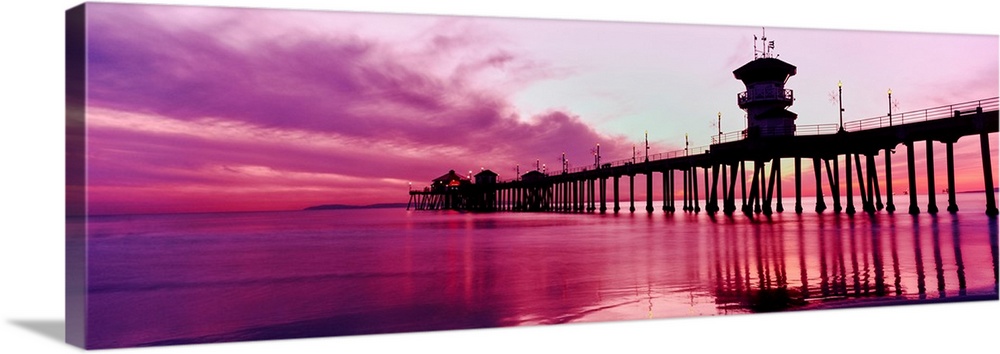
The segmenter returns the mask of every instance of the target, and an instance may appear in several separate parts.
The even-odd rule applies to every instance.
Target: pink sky
[[[300,209],[311,205],[405,202],[408,182],[420,187],[450,169],[465,172],[489,168],[510,179],[518,163],[524,173],[537,160],[555,168],[563,151],[575,166],[591,163],[590,148],[600,142],[605,160],[626,158],[649,130],[653,153],[681,148],[685,134],[690,134],[693,146],[709,144],[717,111],[723,114],[722,131],[742,130],[744,124],[735,97],[743,88],[730,72],[752,58],[753,38],[760,28],[397,15],[102,4],[88,4],[88,194],[91,214]],[[902,111],[998,96],[997,36],[767,29],[781,58],[799,68],[787,87],[795,90],[798,124],[836,123],[836,106],[829,96],[839,80],[845,82],[845,121],[885,114],[886,90],[891,87]],[[977,139],[967,137],[958,146],[961,189],[983,189]],[[902,191],[906,169],[895,168],[896,189]],[[898,167],[906,159],[901,148],[894,157]],[[935,55],[899,55],[932,51]],[[993,135],[994,165],[998,143]],[[946,185],[942,172],[937,185]]]

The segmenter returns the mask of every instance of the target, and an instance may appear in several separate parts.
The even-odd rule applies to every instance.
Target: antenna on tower
[[[766,29],[762,26],[762,34],[760,38],[754,35],[754,59],[763,58],[771,58],[772,56],[771,51],[775,48],[775,44],[773,40],[768,41],[766,35]],[[757,40],[760,40],[762,45],[762,49],[758,50],[757,44]]]
[[[763,57],[766,58],[768,57],[768,53],[766,43],[767,45],[766,30],[763,26],[762,28],[762,34],[761,39],[762,43],[764,46],[763,53]]]

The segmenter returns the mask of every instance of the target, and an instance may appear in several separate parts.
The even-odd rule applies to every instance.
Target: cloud
[[[232,194],[272,196],[254,203],[254,197],[238,198],[227,206],[234,211],[302,207],[321,201],[355,203],[397,201],[406,197],[394,184],[431,179],[450,169],[494,168],[503,177],[513,177],[504,166],[529,165],[537,158],[554,166],[561,151],[580,164],[592,160],[588,149],[600,142],[605,156],[625,157],[632,152],[624,138],[602,135],[567,110],[554,110],[532,117],[522,117],[509,97],[525,85],[566,73],[500,45],[501,41],[461,21],[443,20],[410,38],[374,37],[348,30],[317,32],[306,23],[276,21],[257,9],[227,12],[216,9],[152,9],[140,6],[102,4],[89,13],[88,102],[89,170],[92,206],[105,212],[225,210]],[[329,22],[344,18],[328,12],[320,18]],[[282,205],[268,204],[281,192]]]

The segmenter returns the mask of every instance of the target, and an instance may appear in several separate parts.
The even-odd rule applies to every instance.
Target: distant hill
[[[966,191],[961,191],[957,192],[957,194],[972,193],[985,193],[985,190],[968,190]],[[993,189],[995,193],[1000,192],[1000,187],[998,187]]]
[[[405,203],[377,203],[379,204],[361,205],[330,204],[312,206],[302,209],[305,210],[335,210],[358,209],[366,209],[389,208],[404,208],[408,205]]]

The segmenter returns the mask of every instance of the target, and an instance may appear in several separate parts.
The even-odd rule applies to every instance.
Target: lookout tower
[[[754,35],[754,59],[737,69],[733,71],[735,78],[742,81],[746,87],[746,91],[739,93],[737,97],[739,107],[747,112],[747,118],[748,136],[781,136],[794,135],[797,114],[786,109],[794,102],[793,91],[784,88],[788,78],[796,74],[796,67],[781,60],[777,59],[777,55],[773,55],[774,41],[768,41],[763,34],[760,40],[763,44],[763,50],[757,50],[757,36]]]

